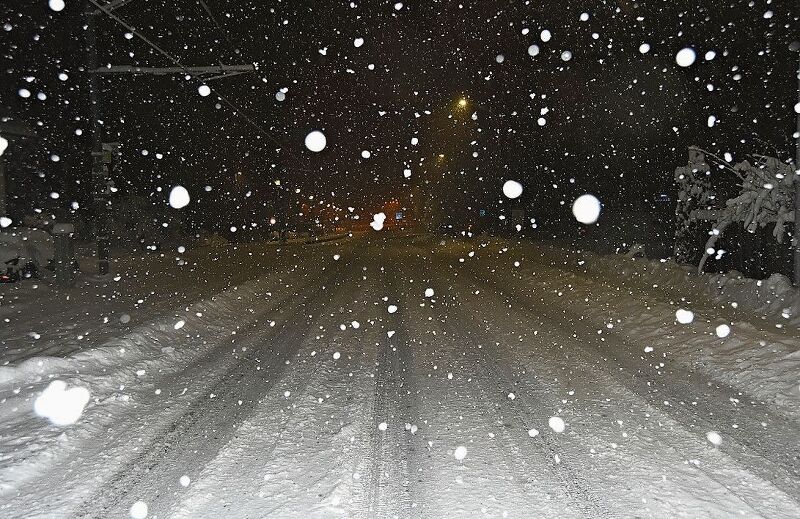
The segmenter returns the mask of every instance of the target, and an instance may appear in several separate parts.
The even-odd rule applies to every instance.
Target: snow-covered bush
[[[675,169],[675,180],[678,187],[674,252],[676,261],[683,263],[693,263],[697,257],[695,238],[699,230],[711,223],[711,227],[698,264],[698,273],[702,272],[709,257],[716,254],[718,260],[722,251],[716,251],[716,245],[726,229],[733,224],[741,224],[745,231],[755,233],[757,229],[774,225],[772,233],[777,243],[783,243],[789,223],[794,223],[794,172],[791,166],[773,157],[754,155],[752,162],[745,160],[735,165],[695,147],[689,147],[689,164]],[[713,157],[720,167],[712,169],[706,161],[706,155]]]
[[[716,212],[716,218],[709,237],[705,245],[703,256],[698,266],[698,272],[702,272],[708,257],[715,253],[715,245],[725,230],[732,224],[740,222],[745,230],[752,233],[759,228],[774,224],[773,235],[778,242],[782,243],[786,232],[787,224],[794,222],[793,198],[794,194],[794,172],[790,166],[773,157],[755,156],[755,165],[746,160],[728,168],[741,179],[739,195],[726,201],[724,206]]]

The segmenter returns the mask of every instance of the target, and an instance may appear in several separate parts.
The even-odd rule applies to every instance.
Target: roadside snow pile
[[[611,278],[617,275],[622,277],[622,283],[658,289],[678,299],[684,298],[693,299],[703,296],[725,306],[745,312],[762,314],[765,318],[780,326],[800,327],[800,293],[786,276],[775,274],[764,280],[747,278],[736,270],[723,274],[706,273],[697,275],[693,266],[678,264],[671,260],[651,260],[633,257],[629,254],[605,255],[585,251],[583,268],[588,272]],[[555,255],[559,249],[555,247],[536,245],[544,251],[552,251]]]
[[[278,310],[275,289],[287,292],[298,286],[302,270],[279,276],[290,288],[283,290],[277,278],[263,278],[228,289],[181,310],[141,324],[122,336],[108,340],[101,346],[73,354],[65,358],[32,357],[14,366],[0,366],[0,393],[6,395],[0,403],[0,452],[6,453],[0,461],[0,495],[9,496],[24,488],[29,492],[40,491],[49,494],[48,512],[37,511],[47,517],[54,508],[75,506],[74,498],[67,494],[54,495],[46,480],[41,479],[42,471],[51,469],[78,447],[85,448],[97,437],[109,437],[109,444],[97,444],[97,449],[104,449],[103,456],[86,454],[92,461],[91,476],[99,481],[111,468],[107,459],[123,459],[128,449],[125,439],[134,433],[129,429],[113,429],[112,424],[125,420],[130,423],[141,422],[139,436],[152,434],[150,421],[137,418],[150,413],[175,413],[201,394],[212,381],[203,369],[205,358],[221,343],[228,349],[234,343],[233,353],[240,349],[238,329],[262,318],[258,312],[247,318],[243,309],[264,307],[267,315]],[[223,356],[221,362],[234,362],[236,355]],[[150,410],[141,406],[152,400],[156,407]],[[185,323],[180,327],[174,326],[177,318]],[[274,303],[265,305],[265,296]],[[178,386],[170,387],[168,383],[177,381]],[[112,433],[120,437],[112,441]],[[37,415],[48,420],[35,419]]]
[[[753,396],[775,404],[789,414],[800,415],[800,389],[796,374],[800,368],[800,345],[793,330],[800,326],[800,294],[786,277],[776,274],[765,280],[749,279],[737,272],[697,275],[692,266],[684,266],[671,262],[636,260],[620,256],[597,256],[586,261],[587,272],[607,280],[614,280],[613,272],[618,272],[622,286],[662,290],[672,301],[689,300],[695,321],[682,334],[673,327],[665,327],[655,305],[639,323],[630,322],[625,334],[658,345],[655,350],[678,352],[696,367],[723,383],[742,389]]]
[[[635,294],[656,294],[660,291],[665,302],[680,304],[693,313],[693,322],[682,332],[664,324],[663,316],[652,303],[651,296],[632,300],[630,309],[617,308],[619,315],[640,315],[639,322],[631,322],[623,329],[628,336],[662,345],[655,350],[680,352],[695,366],[721,382],[743,389],[753,396],[775,403],[790,414],[800,414],[800,389],[796,375],[800,367],[800,345],[793,330],[800,326],[800,293],[785,276],[775,274],[765,280],[750,279],[735,271],[725,274],[696,274],[692,266],[679,265],[672,261],[635,259],[619,255],[598,255],[586,253],[583,266],[592,278],[623,287]],[[679,317],[672,306],[670,320],[690,320],[684,311]],[[646,300],[651,307],[645,315],[641,316],[641,303]]]
[[[525,268],[515,269],[517,280],[535,288],[545,304],[564,305],[563,298],[568,297],[570,311],[582,321],[594,323],[605,334],[621,334],[637,349],[644,346],[645,353],[665,355],[703,373],[714,380],[742,391],[750,397],[772,403],[786,415],[800,417],[800,387],[796,378],[800,367],[800,342],[791,326],[799,324],[797,292],[782,275],[761,282],[731,275],[696,275],[691,266],[686,267],[667,261],[636,260],[622,255],[602,255],[586,252],[578,254],[551,246],[526,242],[513,243],[503,240],[490,240],[482,256],[491,263],[496,259],[485,256],[499,250],[503,258],[526,258]],[[466,249],[453,248],[453,254],[463,257],[465,250],[474,250],[474,245],[466,244]]]
[[[771,317],[779,318],[794,327],[800,327],[800,291],[793,287],[789,278],[780,274],[774,274],[764,280],[759,280],[747,278],[737,271],[732,271],[725,274],[708,275],[708,284],[714,292],[716,297],[725,301],[736,302],[739,307],[759,312]]]
[[[54,251],[52,236],[44,230],[24,227],[0,232],[0,262],[19,257],[21,263],[32,263],[41,268],[47,265],[53,258]]]
[[[118,338],[112,338],[96,348],[76,352],[64,358],[45,356],[29,358],[15,365],[0,366],[0,391],[14,385],[41,383],[44,378],[59,373],[103,372],[108,369],[118,370],[126,364],[163,358],[165,354],[174,354],[178,358],[191,358],[202,352],[204,347],[197,348],[194,343],[176,349],[173,343],[184,338],[187,333],[207,337],[207,329],[210,325],[215,329],[224,322],[236,322],[240,317],[240,309],[243,301],[258,299],[263,292],[264,280],[257,280],[224,291],[216,295],[192,305],[190,309],[195,316],[200,315],[205,317],[184,320],[165,317],[143,323]],[[182,322],[182,326],[176,326],[176,322]]]
[[[668,288],[672,292],[690,296],[700,288],[718,303],[746,312],[760,314],[779,326],[800,327],[800,293],[786,276],[775,274],[764,280],[748,278],[736,270],[723,274],[708,274],[697,275],[691,266],[679,265],[671,261],[652,260],[646,261],[631,259],[630,263],[647,264],[642,271],[647,277],[662,288]],[[627,258],[619,258],[621,262]]]

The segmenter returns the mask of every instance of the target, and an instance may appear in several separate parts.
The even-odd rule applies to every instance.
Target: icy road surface
[[[160,306],[128,327],[94,328],[103,342],[66,358],[27,357],[19,347],[0,375],[0,517],[168,518],[355,517],[770,517],[800,517],[797,333],[745,315],[703,296],[699,287],[682,298],[636,271],[599,268],[600,260],[559,255],[557,249],[495,240],[445,241],[426,236],[378,237],[276,250],[261,274],[211,295],[186,285],[170,311]],[[74,425],[54,425],[33,412],[34,401],[53,379],[90,390],[91,399]],[[138,300],[134,284],[109,305]],[[678,308],[693,311],[693,321],[684,325],[675,319]],[[102,305],[86,300],[82,311],[90,318]],[[728,322],[732,333],[720,339],[714,327]]]

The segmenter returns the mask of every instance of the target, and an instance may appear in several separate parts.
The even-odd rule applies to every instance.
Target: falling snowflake
[[[564,432],[565,428],[565,423],[563,419],[556,416],[554,416],[549,419],[548,424],[551,429],[555,432],[560,433]]]
[[[145,519],[148,514],[148,507],[146,503],[142,501],[136,501],[131,507],[129,512],[132,519]]]
[[[576,199],[573,204],[572,209],[573,214],[577,221],[584,224],[593,224],[598,220],[601,210],[601,203],[594,195],[588,194],[584,194]]]
[[[509,180],[504,183],[502,190],[505,196],[510,199],[514,199],[519,197],[523,193],[523,188],[522,184],[514,180]]]
[[[467,448],[464,446],[457,446],[455,450],[454,451],[453,456],[459,461],[461,461],[466,457],[467,453]]]
[[[731,329],[729,328],[731,327],[726,324],[721,324],[716,327],[715,332],[718,338],[723,338],[727,337],[730,333]]]
[[[695,51],[691,48],[682,48],[676,55],[675,58],[677,64],[681,67],[689,67],[694,63],[696,59],[696,55]]]
[[[169,205],[176,209],[180,209],[188,205],[190,201],[190,196],[187,190],[183,186],[177,185],[171,189],[169,197]]]
[[[67,390],[67,383],[61,380],[54,380],[36,399],[34,403],[34,410],[37,415],[48,419],[54,424],[60,426],[71,425],[78,421],[90,399],[90,392],[84,387],[73,387]]]
[[[714,431],[710,431],[706,433],[706,437],[709,442],[716,446],[719,446],[722,442],[722,438],[720,434],[718,432]]]
[[[386,217],[385,213],[381,212],[373,215],[373,221],[369,224],[374,230],[379,231],[383,229],[384,223]]]
[[[327,141],[325,135],[321,131],[315,130],[307,134],[305,141],[305,145],[310,151],[315,152],[320,152],[326,147]]]
[[[678,309],[675,314],[675,317],[678,323],[683,324],[689,324],[693,322],[694,316],[693,312],[685,309]]]

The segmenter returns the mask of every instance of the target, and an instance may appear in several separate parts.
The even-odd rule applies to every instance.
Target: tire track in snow
[[[655,452],[663,452],[668,459],[673,451],[679,453],[679,460],[685,464],[694,458],[699,456],[699,452],[707,446],[697,443],[692,445],[698,448],[693,450],[685,445],[681,445],[681,438],[674,441],[667,441],[657,432],[646,437],[649,442],[658,448]],[[612,394],[623,393],[616,398],[627,398],[635,408],[649,409],[654,413],[659,411],[648,404],[641,402],[641,397],[622,386],[615,387],[616,383],[605,381],[604,376],[613,382],[616,375],[607,373],[607,369],[602,365],[599,370],[603,374],[597,381],[602,391],[611,391]],[[754,516],[761,516],[758,510],[748,499],[731,490],[729,482],[721,481],[713,474],[708,471],[696,466],[711,485],[714,491],[719,491],[728,496],[745,508]],[[557,360],[555,367],[540,369],[545,372],[550,371],[545,379],[556,381],[560,379],[558,365],[567,362],[577,368],[582,368],[586,373],[598,372],[597,365],[589,363],[580,357],[569,355],[564,359]],[[559,336],[545,340],[548,335],[557,335],[548,329],[542,330],[540,327],[538,336],[541,344],[548,348],[564,344],[577,348],[575,337]],[[527,362],[519,363],[518,368],[520,373],[524,373],[535,380],[543,380],[542,376],[537,373],[537,359],[528,357]],[[524,392],[536,393],[537,389],[529,387],[521,376],[517,387],[520,394]],[[526,312],[523,317],[514,320],[512,327],[523,324],[530,314]],[[668,416],[664,416],[685,434],[685,426]],[[506,337],[501,334],[500,341],[508,340],[513,342],[519,337]],[[545,352],[546,356],[558,359],[558,355],[553,352]],[[491,327],[484,318],[483,324],[488,331]],[[647,463],[648,458],[644,457],[640,459],[642,463]],[[579,452],[579,459],[586,454]],[[660,463],[660,459],[656,458],[653,462]],[[646,467],[650,466],[645,464],[639,467]],[[602,480],[597,483],[602,485]]]
[[[174,504],[166,517],[225,517],[232,512],[225,507],[232,503],[239,504],[236,514],[240,517],[275,517],[307,511],[325,509],[325,504],[337,507],[330,502],[297,502],[301,494],[323,496],[330,489],[324,485],[343,476],[341,466],[317,465],[320,456],[328,448],[340,452],[335,447],[335,438],[350,425],[348,420],[362,416],[368,418],[369,414],[350,414],[347,404],[340,401],[343,393],[346,401],[355,400],[357,392],[353,389],[352,372],[348,373],[331,354],[339,350],[355,356],[363,350],[360,337],[362,330],[340,330],[339,326],[346,315],[355,316],[348,304],[352,295],[357,303],[377,300],[377,296],[360,280],[354,279],[353,288],[343,306],[320,313],[313,326],[316,336],[309,334],[297,355],[294,368],[281,379],[280,387],[291,389],[291,400],[265,402],[242,424],[239,435],[220,450],[220,455],[204,467],[189,490],[180,496],[182,501]],[[270,489],[275,501],[265,499],[263,486],[267,480],[274,485],[280,479],[298,487],[289,494],[284,494],[280,486]],[[326,394],[325,405],[334,405],[335,411],[321,413],[312,391]],[[318,444],[334,439],[333,444],[312,452],[303,442],[312,437]],[[263,481],[259,474],[253,476],[253,467],[269,467]],[[316,401],[311,407],[308,403],[309,397]],[[342,481],[331,485],[336,488]],[[333,419],[338,414],[342,420]],[[364,372],[371,369],[364,365]],[[310,430],[315,434],[305,435]]]
[[[740,467],[772,484],[800,504],[800,456],[795,448],[786,442],[796,442],[795,424],[764,406],[758,408],[720,404],[730,404],[732,398],[748,402],[757,401],[737,390],[711,380],[702,374],[688,369],[677,361],[671,361],[685,369],[686,373],[674,373],[667,379],[653,367],[649,370],[642,370],[641,359],[632,355],[643,349],[617,331],[604,330],[602,337],[596,331],[606,327],[589,322],[584,315],[571,311],[565,302],[557,307],[561,314],[554,313],[553,307],[528,295],[503,289],[494,276],[482,276],[467,266],[471,281],[490,288],[489,292],[536,317],[548,328],[548,332],[574,344],[592,358],[601,355],[615,366],[622,367],[626,377],[605,365],[598,364],[613,380],[667,415],[696,437],[700,445],[707,444],[706,433],[726,426],[725,441],[717,448],[737,463]],[[584,340],[577,341],[563,330],[565,322],[569,323],[575,334]],[[728,428],[732,423],[738,426],[733,432]],[[723,487],[727,488],[730,483],[717,481]],[[705,471],[708,477],[716,481],[714,475]],[[756,510],[759,506],[747,503]],[[714,417],[713,423],[708,417]]]
[[[148,445],[194,401],[210,387],[219,382],[237,361],[238,353],[232,355],[228,347],[231,336],[229,327],[219,325],[219,318],[208,306],[219,304],[228,309],[222,313],[229,316],[232,303],[241,308],[250,308],[261,303],[256,312],[245,312],[235,326],[238,338],[233,350],[238,348],[240,338],[244,347],[250,345],[253,326],[264,326],[263,320],[273,314],[298,292],[302,291],[313,275],[302,271],[285,272],[282,267],[278,279],[270,281],[252,281],[210,296],[205,302],[198,303],[211,320],[202,336],[203,345],[197,355],[183,361],[172,362],[167,369],[157,368],[158,376],[144,384],[153,388],[162,388],[170,403],[164,408],[151,398],[137,402],[143,390],[148,397],[153,394],[141,387],[133,393],[132,408],[119,415],[113,407],[106,409],[107,398],[99,404],[90,403],[84,416],[91,430],[78,430],[71,435],[72,441],[77,443],[65,451],[46,449],[34,454],[40,461],[25,458],[24,463],[41,464],[42,468],[28,474],[24,478],[14,477],[14,487],[30,491],[30,484],[45,478],[56,481],[81,497],[66,497],[57,503],[50,501],[47,511],[64,509],[73,511],[82,504],[85,496],[94,494],[99,483],[134,457],[139,445]],[[92,387],[98,378],[119,380],[124,385],[131,385],[131,378],[138,369],[153,371],[153,361],[163,356],[159,348],[153,348],[153,355],[116,365],[113,369],[104,369],[99,373],[91,367],[81,375]],[[147,412],[147,422],[157,425],[149,431],[139,423],[134,424],[136,447],[131,449],[131,433],[114,424],[120,420],[130,421]],[[202,337],[193,333],[178,339],[171,334],[165,338],[160,332],[154,336],[145,334],[158,345],[167,340],[179,340],[178,349],[195,341]],[[274,281],[285,287],[290,280],[294,283],[292,293],[279,288],[274,297],[263,298]],[[138,326],[120,339],[112,339],[103,344],[103,348],[113,347],[141,331],[143,326]],[[0,477],[7,478],[14,465],[24,460],[6,459],[0,468]],[[84,482],[76,474],[97,471],[106,475]],[[41,499],[33,498],[37,504],[26,508],[35,516]],[[192,387],[185,399],[175,397],[182,390]],[[96,435],[108,430],[108,436],[98,443]],[[8,489],[9,500],[19,498],[16,492]],[[109,459],[116,460],[113,467],[99,467],[106,464]],[[55,372],[60,377],[70,377],[69,372],[61,371]],[[45,434],[55,436],[61,432],[47,429]],[[163,327],[173,332],[172,324],[163,323]]]
[[[386,304],[398,304],[401,308],[393,314],[389,314],[387,331],[394,331],[393,335],[380,341],[377,354],[372,427],[370,442],[371,470],[367,499],[368,513],[374,517],[412,517],[415,504],[413,489],[417,471],[415,461],[415,436],[409,429],[416,421],[415,388],[413,382],[411,345],[407,326],[404,322],[403,298],[398,288],[395,268],[387,268],[382,272],[389,298]],[[385,255],[381,254],[380,264],[386,267]]]
[[[302,340],[307,331],[309,307],[320,295],[315,285],[333,286],[329,301],[349,287],[340,277],[345,265],[336,262],[332,269],[326,268],[315,277],[300,300],[291,304],[288,314],[271,337],[263,338],[263,342],[273,345],[270,349],[260,347],[261,338],[254,336],[248,343],[248,354],[242,357],[231,369],[189,406],[188,410],[177,419],[102,485],[101,490],[84,502],[76,513],[76,517],[124,517],[133,503],[139,500],[145,501],[153,512],[167,509],[176,496],[168,491],[184,473],[199,473],[202,466],[215,456],[236,432],[236,427],[247,418],[258,403],[279,381],[288,364],[302,344]]]
[[[471,346],[467,349],[474,353],[483,370],[488,375],[483,379],[495,382],[495,394],[507,396],[510,388],[519,387],[512,372],[501,360],[508,356],[500,350],[482,327],[483,323],[471,316],[455,300],[445,304],[446,291],[442,285],[438,285],[436,291],[440,302],[430,305],[440,326],[452,337],[456,338],[460,342]],[[517,441],[521,451],[531,453],[533,457],[549,464],[555,479],[559,482],[575,508],[580,511],[581,515],[588,518],[609,518],[614,517],[603,497],[593,490],[589,481],[582,473],[580,465],[567,458],[560,459],[559,452],[564,452],[548,434],[541,434],[533,441]],[[543,402],[536,400],[533,392],[526,392],[520,395],[516,395],[510,407],[521,431],[533,430],[534,417],[550,416]],[[472,322],[469,331],[458,330],[450,321],[451,317],[457,322]],[[475,376],[476,381],[481,385],[481,376]]]

